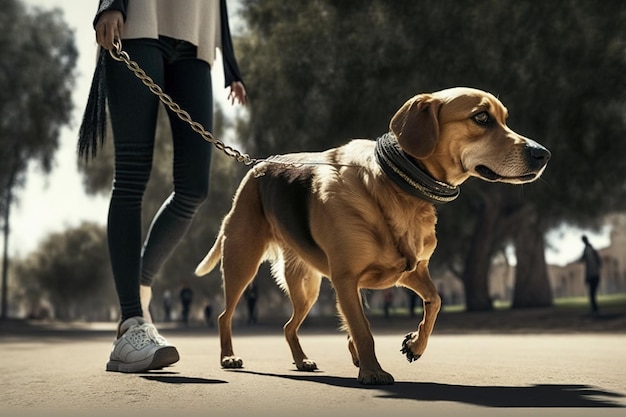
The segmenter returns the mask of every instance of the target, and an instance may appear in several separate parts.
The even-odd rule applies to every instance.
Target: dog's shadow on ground
[[[361,385],[353,378],[322,375],[318,372],[314,373],[306,373],[294,371],[294,374],[279,374],[258,372],[243,369],[234,371],[253,375],[291,380],[295,381],[312,382],[336,387],[375,391],[378,398],[400,399],[423,401],[448,401],[488,407],[519,408],[531,407],[539,408],[626,408],[625,406],[611,400],[625,398],[626,395],[607,391],[588,385],[541,384],[528,386],[477,386],[445,384],[428,382],[396,382],[392,385],[367,386]]]

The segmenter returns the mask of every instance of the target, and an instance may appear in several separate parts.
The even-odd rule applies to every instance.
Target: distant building
[[[613,226],[610,237],[611,243],[607,248],[596,248],[602,259],[603,264],[600,285],[598,293],[605,294],[626,292],[626,215],[610,217],[609,222]],[[564,266],[548,265],[548,274],[550,279],[554,297],[565,297],[586,296],[587,292],[584,276],[584,265],[576,260]],[[511,300],[513,295],[515,274],[515,267],[507,263],[503,257],[495,260],[491,268],[490,279],[490,294],[494,300]],[[574,254],[574,260],[582,255],[583,245],[581,241],[579,254]]]
[[[622,216],[617,216],[611,219],[613,226],[610,237],[611,243],[608,247],[597,249],[602,261],[601,281],[598,292],[602,294],[606,294],[626,292],[626,218]],[[587,294],[584,278],[584,267],[582,263],[573,262],[562,267],[549,265],[549,273],[555,297],[583,296]],[[583,246],[581,242],[581,255]]]

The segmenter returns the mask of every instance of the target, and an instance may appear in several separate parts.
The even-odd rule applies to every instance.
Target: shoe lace
[[[148,339],[149,339],[159,346],[167,345],[166,339],[159,334],[156,328],[153,324],[145,323],[140,326],[144,331],[144,333]]]

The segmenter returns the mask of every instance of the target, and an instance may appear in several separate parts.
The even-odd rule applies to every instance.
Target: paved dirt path
[[[103,370],[111,344],[111,333],[93,331],[0,335],[0,416],[64,415],[121,417],[130,416],[380,416],[568,416],[626,416],[626,334],[518,334],[500,335],[478,334],[434,334],[424,357],[410,365],[399,352],[404,333],[392,334],[381,332],[375,335],[377,353],[382,366],[396,378],[392,386],[364,387],[356,382],[357,369],[351,364],[344,334],[334,332],[304,332],[300,339],[307,354],[317,361],[320,370],[313,373],[297,372],[292,364],[288,347],[278,331],[255,335],[235,331],[235,350],[244,360],[245,368],[238,371],[223,371],[219,365],[219,342],[214,330],[208,332],[171,330],[162,333],[180,349],[181,362],[163,371],[132,375],[108,373]]]

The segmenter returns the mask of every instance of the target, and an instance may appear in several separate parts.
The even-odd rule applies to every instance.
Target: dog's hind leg
[[[240,368],[244,365],[241,358],[235,356],[232,343],[232,319],[239,301],[248,284],[253,280],[262,259],[264,251],[264,247],[255,242],[255,237],[250,236],[244,245],[245,249],[244,253],[241,252],[241,245],[236,248],[229,248],[229,239],[227,238],[224,244],[222,264],[224,287],[225,304],[224,311],[220,314],[218,321],[221,349],[221,365],[225,368]]]
[[[317,364],[312,360],[308,358],[301,347],[297,333],[303,321],[318,298],[322,276],[319,273],[308,266],[298,258],[288,252],[284,252],[285,257],[284,262],[284,271],[287,288],[293,309],[292,315],[289,321],[284,325],[284,334],[291,351],[294,362],[298,370],[305,371],[312,371],[317,369]]]
[[[240,368],[244,365],[242,359],[235,356],[232,343],[232,320],[238,303],[245,289],[254,278],[270,241],[270,228],[260,210],[255,210],[256,206],[250,195],[241,195],[240,200],[240,205],[232,210],[226,219],[226,223],[223,228],[222,267],[225,307],[218,319],[221,349],[221,365],[225,368]],[[248,201],[241,202],[244,198]]]

